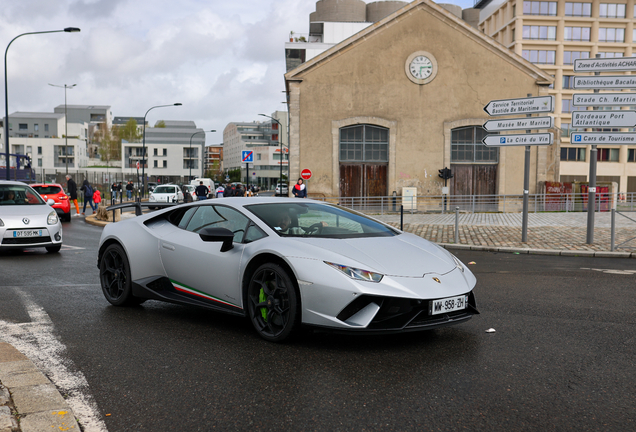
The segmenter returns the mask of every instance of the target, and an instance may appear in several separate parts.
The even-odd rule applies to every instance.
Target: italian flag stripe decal
[[[241,309],[239,306],[212,296],[208,294],[202,292],[186,285],[185,285],[171,279],[170,280],[173,286],[177,291],[185,293],[209,300],[226,305]]]

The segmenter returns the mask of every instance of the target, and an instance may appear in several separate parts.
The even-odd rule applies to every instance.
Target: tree
[[[154,127],[157,128],[165,128],[166,126],[165,121],[163,120],[157,121]]]
[[[108,167],[111,160],[117,160],[121,159],[121,138],[119,137],[117,128],[115,125],[109,130],[104,123],[99,130],[95,131],[94,138],[99,144],[101,159],[106,162]]]
[[[124,126],[119,128],[118,133],[120,139],[125,140],[130,143],[137,142],[141,139],[142,135],[138,130],[137,122],[134,118],[130,118]]]
[[[224,182],[224,173],[222,169],[221,168],[220,163],[218,160],[214,161],[210,167],[206,172],[206,177],[209,178],[213,179],[216,183],[220,183]]]
[[[241,181],[241,168],[234,168],[236,169],[231,169],[228,171],[228,175],[230,179],[231,182],[237,182]]]

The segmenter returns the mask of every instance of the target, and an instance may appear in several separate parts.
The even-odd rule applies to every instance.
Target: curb
[[[97,220],[96,217],[96,213],[85,217],[85,222],[91,225],[102,227],[104,227],[112,222]]]
[[[571,250],[535,249],[525,248],[501,247],[493,246],[479,246],[460,244],[439,243],[438,245],[447,249],[481,251],[507,253],[558,256],[583,257],[621,258],[632,258],[636,259],[636,252],[611,252],[607,251]]]
[[[72,411],[58,390],[42,372],[23,354],[8,343],[0,341],[0,432],[6,432],[35,432],[49,430],[81,431]],[[2,392],[4,387],[9,392]]]

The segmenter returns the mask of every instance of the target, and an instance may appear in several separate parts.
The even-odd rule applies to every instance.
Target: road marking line
[[[587,268],[580,268],[583,270],[588,270],[602,272],[608,274],[624,274],[629,275],[636,274],[636,270],[632,270],[610,269]]]
[[[87,248],[82,247],[72,246],[64,244],[62,246],[63,250],[64,249],[85,250]]]
[[[5,341],[13,346],[29,358],[53,383],[62,393],[67,395],[66,401],[82,425],[85,432],[107,432],[106,424],[101,420],[98,407],[89,390],[88,382],[82,372],[70,370],[76,368],[70,359],[64,357],[67,350],[54,334],[54,325],[45,310],[34,302],[29,294],[16,287],[12,287],[20,296],[32,323],[10,323],[0,320],[0,333]]]

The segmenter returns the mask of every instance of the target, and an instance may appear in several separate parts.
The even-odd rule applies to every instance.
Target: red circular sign
[[[311,170],[307,169],[303,169],[301,173],[301,177],[305,180],[309,180],[311,178],[312,174]]]

